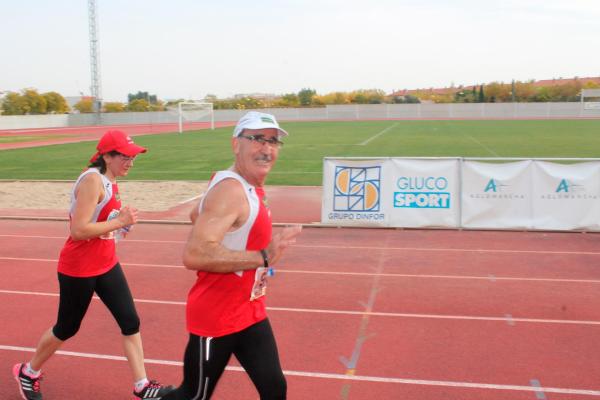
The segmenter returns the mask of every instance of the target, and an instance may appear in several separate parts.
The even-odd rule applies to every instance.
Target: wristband
[[[260,252],[262,256],[263,260],[263,265],[265,269],[267,269],[269,268],[268,255],[265,249],[261,249]]]

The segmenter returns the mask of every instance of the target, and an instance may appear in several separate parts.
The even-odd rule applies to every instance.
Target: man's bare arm
[[[239,251],[227,249],[221,243],[227,232],[235,229],[245,222],[240,220],[249,214],[249,207],[243,187],[238,181],[231,179],[225,179],[212,188],[204,200],[202,209],[196,217],[192,230],[184,249],[183,258],[183,264],[189,269],[220,273],[227,273],[256,268],[264,264],[262,257],[259,251]]]

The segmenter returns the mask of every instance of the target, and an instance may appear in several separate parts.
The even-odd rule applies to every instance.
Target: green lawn
[[[268,184],[306,185],[319,185],[322,181],[322,158],[328,156],[452,156],[477,157],[600,157],[600,120],[528,120],[524,121],[359,121],[337,122],[289,122],[281,125],[290,132],[280,153],[279,161],[269,177]],[[232,165],[230,142],[232,128],[223,128],[213,131],[200,131],[181,134],[168,134],[141,136],[135,138],[136,142],[149,148],[149,152],[138,157],[128,179],[145,180],[207,180],[212,172]],[[74,179],[85,166],[88,159],[94,152],[95,142],[80,143],[0,151],[0,179]]]

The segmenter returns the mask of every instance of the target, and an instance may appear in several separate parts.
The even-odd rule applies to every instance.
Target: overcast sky
[[[240,93],[287,93],[310,87],[320,93],[376,88],[389,93],[393,90],[518,80],[600,76],[600,0],[218,0],[98,0],[100,65],[104,101],[125,101],[129,92],[147,91],[163,99],[202,99],[207,93],[225,97]],[[91,93],[87,0],[20,1],[0,0],[0,91],[18,91],[31,86],[41,92],[56,91],[65,96]]]

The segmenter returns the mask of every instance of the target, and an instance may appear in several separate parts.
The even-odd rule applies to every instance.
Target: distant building
[[[533,85],[537,87],[558,86],[570,83],[573,83],[577,81],[583,85],[590,83],[595,83],[600,85],[600,77],[592,77],[580,78],[577,77],[573,78],[562,78],[547,80],[541,80],[533,82]]]
[[[472,90],[479,87],[479,85],[469,85],[469,86],[437,88],[407,89],[395,91],[389,96],[399,96],[416,95],[419,93],[443,95],[448,94],[452,94],[460,90]],[[592,77],[580,78],[576,77],[574,78],[563,78],[534,81],[533,84],[536,87],[558,86],[570,83],[573,83],[577,81],[583,85],[592,82],[600,85],[600,77]]]
[[[248,94],[236,94],[232,97],[235,99],[250,98],[252,98],[260,100],[272,100],[279,96],[274,94],[258,93],[250,93]]]

